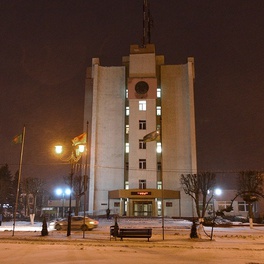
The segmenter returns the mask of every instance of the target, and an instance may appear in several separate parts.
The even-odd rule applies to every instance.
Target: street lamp
[[[211,232],[210,239],[211,241],[213,237],[213,232],[216,218],[215,205],[215,200],[214,196],[216,195],[217,196],[221,196],[222,194],[222,190],[219,188],[217,188],[213,190],[213,197],[212,195],[213,201],[213,219]]]
[[[62,196],[62,218],[64,218],[64,213],[65,199],[65,195],[70,195],[71,191],[69,188],[68,188],[64,190],[60,188],[57,188],[55,192],[56,192],[56,195],[61,196]]]
[[[84,133],[79,136],[75,137],[72,141],[72,151],[70,156],[66,159],[64,161],[68,162],[71,164],[70,181],[70,187],[69,202],[68,221],[67,232],[67,236],[71,236],[71,223],[72,205],[71,203],[72,199],[73,177],[75,170],[75,166],[81,158],[83,153],[85,149],[86,139],[86,133]],[[58,155],[63,153],[63,148],[61,145],[57,145],[56,147],[55,145],[55,151]]]

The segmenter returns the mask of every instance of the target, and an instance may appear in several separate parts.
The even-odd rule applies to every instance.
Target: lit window
[[[127,106],[126,109],[126,116],[129,116],[129,106]]]
[[[126,89],[126,98],[128,98],[128,89]]]
[[[139,189],[146,189],[146,180],[139,180]]]
[[[125,189],[129,189],[129,182],[127,180],[125,183]]]
[[[161,88],[157,88],[157,98],[161,98]]]
[[[157,153],[161,153],[162,151],[162,149],[161,142],[157,142]]]
[[[146,120],[139,120],[139,129],[142,130],[146,130]]]
[[[231,202],[229,201],[219,201],[218,204],[218,210],[220,211],[225,209],[231,206]]]
[[[161,116],[161,106],[157,106],[156,108],[157,112],[157,116]]]
[[[125,152],[128,153],[129,153],[129,143],[126,143],[126,145]]]
[[[126,125],[126,134],[129,134],[129,125]]]
[[[163,182],[159,181],[157,183],[157,189],[162,189],[162,183]]]
[[[139,111],[146,111],[146,101],[139,101]]]
[[[146,142],[142,141],[144,140],[139,140],[139,149],[146,149]]]
[[[146,169],[146,159],[139,159],[139,169]]]

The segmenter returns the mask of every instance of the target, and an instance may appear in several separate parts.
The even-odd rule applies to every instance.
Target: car
[[[233,226],[233,224],[230,220],[222,218],[223,217],[216,217],[215,219],[211,218],[205,218],[204,222],[203,223],[204,226],[208,226],[221,227],[229,227]]]
[[[72,216],[71,219],[71,228],[73,229],[85,231],[91,230],[98,227],[99,222],[95,220],[88,217],[85,217],[85,224],[83,216]],[[68,223],[68,218],[64,218],[64,219],[59,220],[54,223],[54,228],[57,230],[67,229]]]

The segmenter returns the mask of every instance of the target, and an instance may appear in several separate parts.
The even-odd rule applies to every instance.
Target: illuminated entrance
[[[152,216],[152,202],[150,201],[134,201],[133,204],[133,215],[136,216],[144,216],[144,217],[148,216]]]
[[[169,190],[153,189],[121,189],[117,190],[113,190],[108,192],[109,206],[110,210],[112,210],[117,214],[122,216],[143,217],[152,217],[161,216],[162,212],[162,199],[166,200],[166,204],[164,201],[164,206],[165,214],[171,216],[181,216],[180,201],[180,191]],[[178,203],[177,203],[173,200],[178,200]]]

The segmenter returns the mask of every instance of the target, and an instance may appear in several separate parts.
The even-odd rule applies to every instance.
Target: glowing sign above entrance
[[[151,195],[151,192],[147,191],[138,191],[134,192],[131,192],[131,195],[138,195],[142,196]]]

